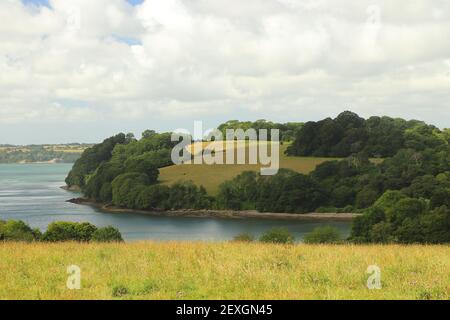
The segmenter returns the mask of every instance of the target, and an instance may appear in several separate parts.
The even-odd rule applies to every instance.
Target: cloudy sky
[[[421,119],[441,127],[450,127],[450,2],[446,0],[380,1],[348,0],[127,0],[0,0],[0,143],[37,143],[96,142],[119,131],[139,133],[147,128],[165,131],[181,128],[192,128],[194,120],[203,120],[208,128],[230,119],[254,120],[263,118],[281,122],[316,120],[350,109],[363,116],[380,115]]]

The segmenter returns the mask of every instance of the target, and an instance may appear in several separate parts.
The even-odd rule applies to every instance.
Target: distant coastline
[[[57,158],[46,161],[31,161],[23,160],[15,163],[18,164],[54,164],[69,163],[73,163],[71,162],[66,162],[62,159],[58,159]]]
[[[259,219],[286,220],[299,220],[322,221],[350,221],[360,215],[355,213],[310,213],[304,214],[282,213],[276,213],[260,212],[252,210],[243,211],[225,210],[196,210],[188,209],[163,211],[161,210],[138,210],[118,207],[93,201],[93,200],[85,198],[75,198],[67,201],[74,204],[91,206],[105,212],[112,213],[136,213],[155,216],[178,217],[214,218],[237,219],[255,218]],[[72,190],[62,187],[64,190],[76,191],[78,190]]]
[[[51,159],[53,160],[43,161],[30,161],[24,160],[13,162],[1,162],[0,160],[0,165],[4,164],[11,165],[19,165],[38,164],[72,164],[75,162],[71,161],[66,161],[58,159]]]

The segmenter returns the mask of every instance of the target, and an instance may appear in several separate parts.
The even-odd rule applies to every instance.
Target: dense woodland
[[[421,151],[447,144],[450,137],[450,130],[441,131],[434,126],[415,120],[409,121],[387,117],[372,117],[366,120],[347,110],[334,119],[329,118],[316,122],[307,122],[296,134],[294,143],[288,150],[288,155],[304,156],[345,157],[359,153],[363,153],[370,157],[392,157],[401,149],[410,149]]]
[[[291,155],[305,155],[343,157],[341,161],[324,162],[308,175],[288,170],[282,170],[275,176],[261,176],[255,172],[245,172],[232,180],[223,183],[216,198],[209,196],[204,188],[188,182],[180,182],[169,187],[158,183],[159,168],[171,165],[170,152],[175,143],[170,141],[170,133],[159,134],[147,130],[139,141],[131,135],[119,134],[84,152],[83,156],[76,162],[66,181],[68,185],[79,185],[86,196],[97,201],[135,209],[227,209],[239,210],[254,209],[264,212],[285,212],[298,214],[315,211],[320,212],[361,212],[361,216],[355,219],[351,239],[356,242],[442,243],[450,241],[450,132],[418,121],[373,117],[366,120],[351,112],[344,112],[336,118],[298,126],[283,132],[294,132],[295,140],[287,151]],[[219,128],[236,128],[239,122],[231,121]],[[369,161],[374,156],[383,157],[383,161]]]

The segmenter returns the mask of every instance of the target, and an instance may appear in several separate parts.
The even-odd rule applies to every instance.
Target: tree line
[[[345,111],[333,119],[329,118],[316,122],[307,122],[296,134],[294,143],[288,149],[288,154],[295,156],[345,157],[359,153],[363,153],[370,157],[392,157],[401,149],[413,149],[417,151],[422,151],[429,148],[433,148],[447,144],[450,138],[450,130],[442,131],[436,127],[417,120],[407,121],[403,119],[386,117],[372,117],[367,120],[350,111]]]

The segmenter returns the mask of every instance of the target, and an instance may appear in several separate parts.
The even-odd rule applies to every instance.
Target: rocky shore
[[[68,200],[68,202],[81,205],[87,205],[98,209],[105,212],[118,213],[122,213],[126,212],[131,213],[136,213],[157,216],[182,217],[187,217],[208,218],[212,217],[217,218],[240,219],[250,218],[265,219],[294,220],[316,220],[339,221],[348,221],[353,219],[359,215],[354,213],[313,213],[301,214],[279,213],[263,213],[256,211],[244,211],[222,210],[193,210],[189,209],[164,211],[154,210],[139,210],[123,208],[107,204],[99,203],[87,198],[75,198]]]

